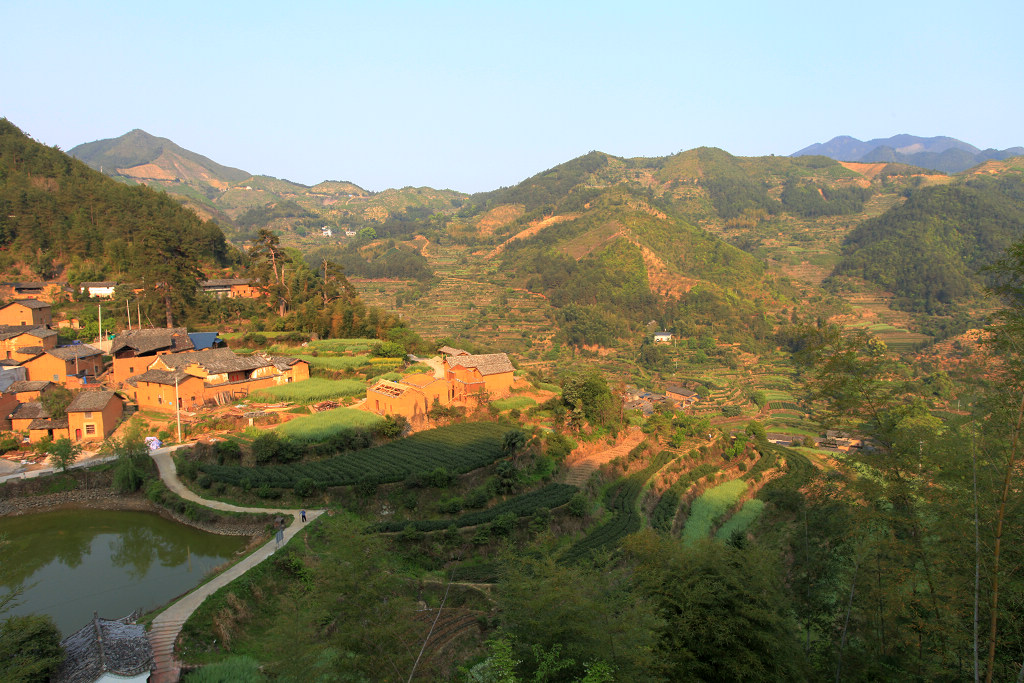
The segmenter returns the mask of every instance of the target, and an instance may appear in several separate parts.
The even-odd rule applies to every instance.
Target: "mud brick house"
[[[255,286],[250,279],[235,278],[233,279],[213,279],[200,282],[200,288],[205,292],[219,298],[258,298],[262,295],[262,291],[259,287]]]
[[[18,381],[11,384],[8,388],[4,390],[4,394],[13,395],[19,403],[24,403],[38,400],[44,392],[49,391],[57,386],[49,381]]]
[[[194,344],[185,328],[156,328],[152,329],[127,330],[117,335],[112,342],[110,355],[114,358],[109,382],[111,386],[117,387],[129,378],[146,372],[157,356],[172,353],[179,353],[194,350]]]
[[[22,361],[30,359],[45,350],[55,348],[57,344],[57,332],[44,326],[20,325],[0,325],[0,358]]]
[[[237,355],[231,349],[221,348],[156,356],[144,374],[128,380],[126,390],[136,401],[141,409],[151,409],[161,411],[174,411],[174,385],[177,381],[177,404],[182,409],[193,410],[207,402],[225,402],[244,397],[252,390],[309,379],[309,364],[299,359],[259,354],[248,356]]]
[[[114,431],[123,413],[123,400],[112,391],[91,390],[78,393],[66,409],[68,430],[72,440],[76,442],[104,439]]]
[[[665,390],[665,394],[667,398],[676,402],[685,407],[692,405],[698,401],[699,397],[697,393],[687,388],[680,385],[668,385]]]
[[[74,345],[49,349],[30,359],[23,362],[22,366],[26,368],[29,381],[51,381],[55,383],[62,384],[68,388],[81,388],[103,372],[104,368],[101,350],[85,344]]]
[[[151,369],[139,375],[129,378],[125,386],[125,391],[137,404],[140,410],[152,410],[160,412],[173,411],[176,401],[179,409],[192,412],[203,406],[205,398],[205,385],[203,379],[179,369],[170,371],[155,369]]]
[[[466,401],[468,397],[486,395],[492,399],[507,396],[510,392],[514,379],[514,369],[507,355],[503,353],[474,355],[452,355],[444,358],[443,364],[445,379],[450,383],[449,398],[452,402]]]
[[[28,434],[30,443],[36,443],[41,440],[48,437],[55,440],[69,437],[68,422],[64,416],[53,417],[39,401],[34,401],[20,404],[10,416],[11,429],[16,432],[23,432]]]
[[[35,326],[49,326],[52,321],[51,306],[47,303],[31,298],[12,302],[0,308],[0,325]]]

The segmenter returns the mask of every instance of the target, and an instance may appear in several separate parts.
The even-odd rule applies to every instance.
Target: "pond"
[[[0,551],[0,594],[21,585],[23,590],[15,606],[4,612],[3,617],[33,613],[49,614],[66,637],[86,624],[96,611],[103,618],[119,618],[137,609],[151,610],[187,592],[201,582],[208,571],[224,563],[245,546],[247,538],[211,534],[145,512],[80,509],[55,511],[0,519],[0,536],[5,537],[6,544]]]

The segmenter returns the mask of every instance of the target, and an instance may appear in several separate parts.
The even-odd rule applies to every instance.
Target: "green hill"
[[[985,281],[979,271],[1000,257],[1008,246],[1024,237],[1024,172],[1011,170],[994,177],[966,176],[953,185],[920,189],[910,193],[906,202],[891,209],[877,218],[863,222],[848,235],[843,246],[844,256],[835,269],[835,274],[857,276],[880,285],[901,297],[904,306],[911,309],[933,311],[937,308],[978,294]]]

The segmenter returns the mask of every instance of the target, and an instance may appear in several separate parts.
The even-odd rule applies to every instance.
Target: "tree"
[[[68,438],[62,438],[54,441],[47,438],[39,442],[37,446],[37,450],[50,456],[52,464],[63,472],[67,472],[82,451],[81,445],[75,444]]]
[[[0,678],[7,683],[46,683],[61,664],[64,657],[60,631],[49,616],[39,615],[9,617],[0,624]]]
[[[601,374],[595,371],[568,375],[562,382],[562,400],[570,408],[581,413],[592,426],[607,426],[617,421],[619,415],[620,401],[613,395],[607,382]]]
[[[56,385],[41,394],[39,400],[52,419],[59,419],[65,416],[67,407],[70,403],[73,397],[70,391],[66,388],[60,385]]]

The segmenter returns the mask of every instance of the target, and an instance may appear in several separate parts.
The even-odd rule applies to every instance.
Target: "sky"
[[[1024,54],[1020,36],[1024,6],[1019,0],[972,2],[699,2],[503,1],[245,2],[80,2],[0,0],[0,114],[37,140],[65,149],[139,128],[228,166],[311,185],[324,180],[348,180],[368,190],[410,186],[477,192],[508,186],[594,149],[621,157],[660,156],[710,145],[740,156],[784,155],[843,134],[864,140],[900,134],[952,136],[983,149],[1024,145]]]

